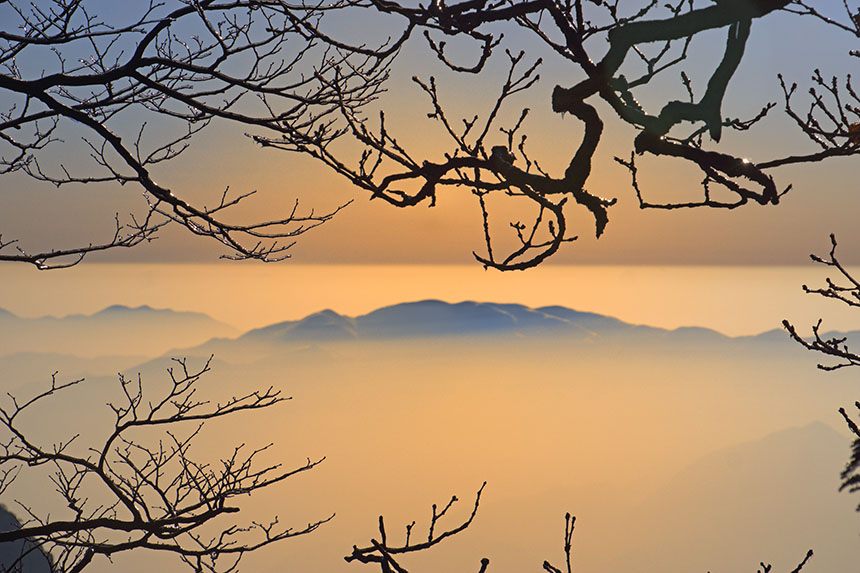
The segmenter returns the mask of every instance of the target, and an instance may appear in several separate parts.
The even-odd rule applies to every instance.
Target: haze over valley
[[[136,384],[139,372],[146,399],[155,400],[170,382],[165,368],[180,366],[170,358],[186,357],[189,369],[200,368],[212,354],[211,371],[202,376],[196,397],[215,402],[272,385],[293,398],[275,407],[209,424],[193,445],[195,454],[215,462],[243,442],[252,448],[273,443],[264,461],[294,466],[325,457],[319,467],[242,500],[239,521],[278,519],[296,527],[337,514],[315,533],[246,556],[243,571],[356,571],[363,567],[342,561],[353,545],[366,545],[377,532],[377,516],[384,515],[390,538],[399,538],[414,519],[416,536],[425,536],[430,507],[458,496],[449,518],[452,527],[469,516],[476,491],[487,481],[475,522],[465,531],[403,564],[411,571],[478,570],[481,557],[490,557],[490,572],[539,571],[542,561],[562,562],[563,513],[577,515],[573,557],[577,572],[652,571],[754,571],[760,561],[774,563],[774,571],[791,571],[810,548],[816,550],[808,571],[849,571],[860,561],[856,500],[836,490],[851,442],[836,409],[852,404],[857,392],[849,372],[817,372],[815,359],[778,331],[733,338],[705,328],[664,329],[630,324],[612,317],[555,306],[535,308],[512,304],[426,301],[388,306],[354,317],[328,310],[242,332],[198,314],[113,307],[90,316],[51,320],[49,339],[36,333],[48,319],[4,318],[0,385],[21,400],[47,388],[56,369],[58,381],[86,376],[85,381],[45,404],[27,425],[46,442],[81,433],[74,445],[81,448],[111,427],[112,414],[104,402],[121,397],[117,369]],[[49,481],[20,479],[3,496],[4,505],[19,497],[39,508],[52,508]],[[114,560],[124,571],[150,571],[163,558],[138,552]]]

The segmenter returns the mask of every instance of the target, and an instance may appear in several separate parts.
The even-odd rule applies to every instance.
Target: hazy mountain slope
[[[810,571],[839,571],[847,563],[860,563],[860,521],[847,495],[838,493],[838,473],[846,461],[850,440],[818,421],[804,427],[788,429],[707,455],[670,479],[620,524],[619,534],[627,540],[627,553],[607,563],[612,570],[625,570],[638,563],[648,570],[668,572],[709,570],[715,573],[744,570],[761,561],[774,563],[780,571],[793,569],[810,547],[817,553],[810,565]]]
[[[454,304],[436,300],[426,300],[383,307],[365,315],[353,318],[343,316],[331,310],[325,310],[298,321],[288,321],[253,330],[239,338],[258,341],[303,342],[340,340],[359,338],[366,340],[376,339],[513,334],[522,334],[528,332],[555,331],[561,329],[583,336],[587,334],[581,327],[567,320],[522,305],[468,302]]]
[[[501,521],[517,515],[533,535],[519,529],[517,536],[486,526],[476,526],[471,546],[498,547],[490,556],[497,570],[508,572],[535,570],[534,563],[545,557],[560,565],[564,511],[577,515],[573,556],[576,571],[594,573],[637,571],[668,573],[706,572],[717,573],[754,572],[761,561],[774,564],[774,572],[789,573],[811,547],[816,553],[804,572],[854,571],[849,565],[860,561],[860,516],[853,512],[850,497],[836,491],[839,469],[845,460],[849,439],[820,422],[786,429],[706,454],[664,480],[641,501],[632,503],[628,488],[604,483],[530,491],[507,499],[490,499],[481,506],[485,519]],[[630,479],[650,468],[630,465]],[[457,551],[459,562],[466,562],[467,546]]]
[[[0,571],[21,571],[25,573],[51,573],[51,564],[45,554],[35,548],[33,544],[23,540],[16,542],[4,543],[0,544]],[[18,519],[4,507],[0,504],[0,531],[10,531],[18,529],[20,525]]]
[[[779,434],[771,441],[754,438],[818,419],[841,423],[835,409],[856,399],[856,383],[849,372],[817,373],[812,359],[790,343],[777,346],[756,337],[732,339],[706,329],[667,330],[626,324],[611,318],[559,308],[531,309],[518,305],[426,301],[389,307],[357,318],[326,311],[166,355],[202,357],[188,361],[192,370],[215,351],[211,372],[201,379],[195,397],[216,403],[272,385],[294,400],[208,425],[195,442],[195,454],[214,464],[241,442],[252,448],[274,442],[264,460],[289,467],[325,456],[325,464],[264,494],[241,500],[243,519],[269,520],[276,513],[284,524],[297,526],[337,512],[335,521],[305,539],[296,539],[243,561],[243,571],[354,571],[341,559],[353,543],[364,543],[377,533],[377,516],[385,513],[392,537],[414,519],[426,519],[431,503],[444,503],[456,493],[467,511],[470,496],[484,480],[489,481],[475,527],[430,552],[432,566],[404,564],[413,571],[477,570],[478,559],[487,554],[495,573],[538,571],[545,557],[560,565],[562,515],[569,510],[578,516],[574,558],[579,573],[753,571],[760,560],[774,561],[780,573],[789,572],[810,545],[821,552],[821,572],[852,570],[857,539],[842,537],[842,517],[856,520],[850,496],[820,489],[820,482],[835,481],[848,454],[846,441],[822,425]],[[46,444],[81,433],[74,446],[82,451],[111,427],[112,412],[104,403],[124,398],[114,376],[94,376],[33,416]],[[147,404],[171,384],[165,369],[177,365],[164,356],[124,369],[135,382],[140,371]],[[130,572],[155,570],[147,555],[119,556],[116,568]],[[10,500],[23,492],[49,503],[30,481],[19,480]],[[828,562],[828,543],[838,557]],[[25,389],[30,396],[44,386]],[[110,571],[106,563],[93,571]]]
[[[615,353],[628,351],[651,352],[667,345],[686,352],[721,352],[727,354],[740,347],[750,352],[796,350],[784,333],[772,332],[756,337],[730,338],[710,329],[699,327],[684,327],[672,330],[626,323],[616,318],[554,306],[533,309],[519,304],[485,303],[468,301],[453,304],[434,299],[386,306],[362,316],[348,317],[331,310],[325,310],[295,321],[284,321],[249,331],[235,339],[218,338],[195,347],[171,349],[170,355],[207,356],[214,353],[229,361],[244,362],[279,353],[289,347],[313,345],[338,346],[343,348],[351,342],[423,341],[441,344],[456,340],[460,344],[480,344],[501,338],[516,339],[521,345],[550,346],[562,352],[571,352],[580,347]]]
[[[747,348],[786,350],[795,348],[782,331],[774,330],[759,335],[730,338],[707,328],[686,327],[670,330],[641,325],[632,325],[612,317],[555,306],[534,309],[516,304],[466,302],[450,303],[437,300],[425,300],[384,307],[359,317],[343,316],[331,310],[323,310],[296,321],[285,321],[249,331],[234,339],[236,329],[198,313],[154,309],[147,306],[132,308],[116,305],[89,316],[73,315],[62,318],[48,317],[25,319],[0,309],[0,356],[26,352],[62,354],[84,357],[109,356],[154,356],[162,354],[203,356],[213,353],[254,352],[260,357],[276,352],[285,345],[326,344],[362,340],[422,339],[515,337],[538,340],[542,343],[608,345],[645,348],[669,343],[676,346],[697,347],[743,344]],[[845,333],[850,337],[859,333]]]
[[[194,345],[216,336],[233,336],[237,332],[233,327],[216,321],[204,314],[151,308],[147,306],[133,308],[115,305],[91,315],[73,315],[62,317],[21,318],[10,313],[0,313],[0,355],[24,352],[45,352],[90,357],[114,355],[138,355],[155,356],[175,347]]]
[[[560,306],[545,306],[535,310],[551,316],[555,316],[580,325],[588,329],[607,331],[613,329],[629,329],[631,325],[615,318],[610,317],[594,313],[574,310]]]
[[[400,304],[381,308],[362,316],[347,317],[330,310],[319,312],[298,321],[287,321],[252,330],[241,336],[238,341],[258,344],[313,343],[358,339],[362,340],[413,339],[456,337],[484,338],[501,336],[532,337],[561,337],[568,341],[585,341],[597,336],[607,339],[636,338],[669,336],[674,338],[719,340],[726,338],[716,332],[701,328],[672,331],[644,326],[631,325],[610,317],[558,307],[546,307],[535,309],[516,304],[484,303],[468,301],[453,304],[434,299]]]
[[[534,331],[553,331],[564,329],[581,336],[587,333],[573,323],[521,305],[511,304],[479,303],[470,301],[452,304],[436,300],[426,300],[418,302],[401,304],[379,309],[356,319],[361,333],[374,338],[452,336],[515,333],[523,334]]]
[[[287,321],[252,330],[241,336],[239,340],[259,341],[263,342],[318,341],[352,339],[357,337],[355,319],[349,318],[327,309],[308,316],[298,321]]]
[[[73,378],[87,376],[110,375],[122,370],[136,366],[147,360],[146,356],[107,356],[88,358],[52,353],[26,352],[20,352],[0,357],[0,388],[7,389],[28,384],[34,382],[49,382],[52,373],[59,372],[66,378]]]

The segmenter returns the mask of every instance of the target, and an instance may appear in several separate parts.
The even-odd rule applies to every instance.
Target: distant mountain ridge
[[[30,352],[64,354],[82,357],[181,354],[188,352],[194,354],[223,353],[235,345],[303,345],[361,340],[365,341],[513,337],[592,343],[609,340],[618,342],[690,344],[722,344],[741,341],[772,345],[790,344],[786,334],[776,329],[755,336],[729,337],[708,328],[691,326],[669,329],[631,324],[609,316],[554,305],[534,308],[519,304],[467,301],[452,303],[434,299],[385,306],[356,317],[342,315],[328,308],[297,320],[283,321],[242,333],[201,313],[152,308],[146,305],[135,307],[112,305],[90,315],[77,314],[59,317],[22,318],[0,308],[0,356]]]
[[[299,320],[281,322],[246,332],[236,341],[251,343],[312,343],[355,340],[368,340],[511,336],[552,336],[585,341],[603,337],[647,337],[654,340],[726,342],[732,339],[716,331],[701,327],[683,327],[671,330],[641,325],[633,325],[612,317],[555,306],[532,308],[518,304],[467,301],[452,303],[431,299],[387,306],[357,317],[345,316],[329,309],[309,315]]]
[[[454,341],[465,338],[474,341],[500,339],[532,340],[538,343],[587,344],[595,348],[599,345],[606,344],[633,349],[668,348],[708,349],[729,352],[731,348],[766,349],[777,351],[788,349],[795,350],[795,345],[784,331],[776,328],[756,335],[730,337],[711,329],[698,326],[686,326],[670,329],[628,323],[613,317],[555,305],[533,308],[520,304],[467,301],[452,303],[433,299],[384,306],[363,315],[352,317],[327,309],[296,320],[284,321],[248,331],[237,338],[212,340],[196,348],[174,351],[181,354],[187,351],[199,355],[214,353],[223,356],[240,346],[247,350],[255,346],[265,354],[285,346],[310,345],[356,341],[391,341],[421,340]],[[860,332],[841,333],[850,338],[860,339]]]
[[[0,308],[0,320],[10,318],[31,321],[57,321],[80,320],[89,320],[101,317],[121,316],[133,314],[140,315],[182,316],[191,318],[214,320],[204,313],[189,311],[181,311],[170,309],[159,309],[146,305],[134,307],[118,304],[114,304],[90,314],[77,313],[61,316],[46,315],[30,318],[21,317],[6,309]]]
[[[583,337],[592,334],[589,330],[565,317],[559,307],[536,309],[517,304],[482,303],[470,301],[449,303],[438,300],[424,300],[387,306],[358,317],[347,317],[330,310],[318,312],[296,321],[286,321],[250,331],[241,336],[238,340],[273,341],[328,341],[332,340],[410,338],[512,334],[523,334],[540,331],[569,330]],[[599,322],[607,326],[626,325],[620,321],[601,316],[564,309],[567,313],[580,314],[584,322]]]
[[[346,482],[327,478],[284,503],[328,504],[349,520],[359,519],[350,503],[395,490],[383,480],[412,489],[412,480],[401,477],[421,475],[429,483],[490,481],[496,488],[481,509],[484,521],[508,530],[552,516],[554,541],[560,512],[570,508],[586,526],[585,535],[602,525],[608,541],[583,570],[606,571],[741,571],[762,559],[786,559],[773,570],[788,571],[811,545],[818,571],[854,571],[857,555],[854,503],[837,492],[838,473],[848,455],[848,440],[824,424],[802,425],[822,414],[839,425],[835,409],[846,401],[838,376],[821,385],[809,356],[778,329],[752,337],[730,338],[707,328],[685,327],[671,330],[632,324],[610,317],[553,305],[535,308],[514,304],[426,300],[387,306],[352,318],[329,310],[184,347],[134,364],[135,357],[75,359],[45,353],[7,354],[0,345],[0,382],[11,382],[6,390],[19,397],[49,387],[51,370],[60,370],[60,381],[86,376],[75,400],[58,401],[43,419],[65,433],[102,419],[80,414],[102,406],[116,388],[116,368],[158,388],[173,357],[187,356],[195,369],[214,352],[215,360],[201,387],[201,399],[220,399],[271,385],[296,397],[291,409],[270,419],[245,415],[237,429],[267,440],[270,435],[301,435],[299,453],[291,439],[276,455],[326,455],[331,462],[330,476],[347,476]],[[164,337],[177,313],[146,308],[110,307],[80,320],[111,325],[104,332],[132,347],[136,336]],[[649,495],[619,497],[617,515],[601,508],[591,487],[607,485],[606,494],[624,493],[625,484],[642,479]],[[695,455],[691,463],[650,484],[660,464]],[[494,509],[510,505],[507,496],[525,490],[530,513]],[[522,544],[522,553],[538,546],[533,539],[518,535],[491,550]],[[385,454],[366,464],[366,444],[384,443]],[[213,444],[234,436],[210,433]],[[218,337],[203,324],[195,333]],[[88,335],[69,329],[70,336],[86,341]],[[68,316],[51,324],[78,324]],[[828,557],[828,539],[840,542]],[[803,426],[783,432],[786,422]],[[750,431],[755,440],[735,437]],[[348,546],[325,539],[325,546]],[[1,333],[11,322],[0,319]]]
[[[202,313],[153,308],[149,306],[130,307],[122,305],[113,305],[89,315],[75,314],[62,317],[46,316],[35,318],[21,317],[0,308],[0,356],[26,352],[47,352],[87,357],[117,355],[144,355],[155,356],[174,347],[198,344],[215,336],[236,336],[237,330]]]

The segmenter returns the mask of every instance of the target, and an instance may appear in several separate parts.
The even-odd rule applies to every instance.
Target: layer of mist
[[[556,307],[531,309],[517,305],[425,301],[380,309],[356,318],[329,311],[247,332],[235,338],[216,338],[157,356],[136,345],[86,354],[148,355],[135,363],[115,366],[135,380],[140,373],[145,395],[153,400],[166,388],[171,357],[188,357],[189,366],[202,365],[213,352],[212,371],[201,379],[197,396],[215,402],[273,384],[293,399],[266,410],[209,424],[195,441],[194,453],[215,462],[243,442],[252,447],[273,443],[264,461],[298,467],[308,459],[327,458],[318,468],[238,502],[240,523],[273,517],[297,528],[335,513],[335,518],[316,532],[246,556],[242,571],[356,571],[363,566],[344,563],[343,556],[377,536],[378,515],[384,515],[390,539],[402,539],[406,525],[415,520],[414,537],[425,536],[431,506],[459,496],[449,518],[452,528],[469,515],[476,491],[487,481],[475,522],[465,531],[429,551],[402,562],[410,571],[478,571],[481,557],[490,558],[490,572],[540,571],[544,558],[561,566],[565,511],[577,516],[572,562],[579,573],[609,573],[618,571],[719,572],[754,571],[761,561],[774,564],[774,571],[791,571],[811,547],[816,552],[806,571],[852,571],[860,560],[860,517],[853,511],[857,501],[836,489],[851,443],[837,410],[858,398],[851,372],[822,373],[815,369],[815,358],[777,332],[734,339],[700,328],[669,330],[626,324],[613,318]],[[46,442],[79,433],[75,446],[85,448],[111,428],[112,413],[104,404],[122,395],[105,362],[80,359],[57,379],[86,376],[87,380],[44,406],[28,420],[27,429]],[[0,357],[0,389],[26,398],[50,385],[50,375],[21,380],[27,359]],[[15,497],[60,517],[64,508],[51,506],[50,484],[44,476],[17,482],[3,497],[7,507]],[[122,571],[181,570],[181,564],[142,550],[113,559]],[[49,339],[32,366],[45,369],[54,350]],[[105,560],[93,564],[94,572],[109,569]],[[203,324],[199,332],[223,337]]]
[[[9,356],[18,353],[49,353],[57,356],[52,360],[65,370],[64,356],[83,358],[114,356],[125,357],[155,356],[176,347],[198,344],[216,336],[231,336],[236,334],[236,329],[201,313],[152,308],[148,306],[132,307],[113,305],[91,315],[80,314],[58,317],[23,318],[0,308],[0,359],[6,361]],[[128,361],[121,358],[120,363]]]

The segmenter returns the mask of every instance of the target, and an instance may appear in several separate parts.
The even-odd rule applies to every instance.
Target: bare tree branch
[[[633,157],[617,161],[629,171],[640,207],[652,209],[719,208],[777,204],[792,185],[778,185],[772,173],[780,167],[860,154],[860,103],[850,78],[825,78],[815,70],[808,112],[797,112],[797,84],[779,78],[786,115],[818,149],[783,156],[747,158],[719,148],[724,130],[750,131],[777,105],[763,101],[759,113],[748,119],[724,117],[723,106],[748,46],[752,22],[780,11],[815,20],[840,32],[858,36],[860,13],[843,1],[841,16],[800,0],[735,0],[697,5],[691,0],[660,4],[654,0],[633,3],[560,0],[430,2],[426,6],[387,0],[339,0],[314,4],[251,0],[148,3],[123,21],[106,21],[89,12],[87,0],[43,0],[32,5],[9,1],[2,4],[9,16],[0,27],[0,92],[10,101],[0,115],[0,174],[19,172],[55,185],[106,182],[136,185],[147,199],[145,224],[123,223],[113,240],[32,254],[17,242],[0,243],[0,258],[44,267],[72,265],[88,252],[137,245],[153,238],[159,226],[169,221],[226,246],[228,258],[275,260],[287,257],[295,238],[331,218],[340,208],[321,214],[294,210],[266,221],[242,221],[232,214],[254,191],[222,195],[213,208],[188,201],[186,192],[155,181],[160,165],[179,157],[211,120],[239,123],[258,144],[310,156],[361,190],[398,208],[434,203],[444,188],[464,188],[478,200],[484,247],[474,257],[486,267],[517,271],[540,264],[578,236],[568,221],[574,209],[591,217],[597,238],[604,234],[615,199],[592,192],[587,186],[607,119],[598,110],[610,108],[621,123],[634,127]],[[495,73],[499,67],[486,64],[499,58],[507,71],[482,111],[459,119],[441,93],[436,76],[414,79],[429,104],[429,114],[451,143],[441,156],[430,160],[401,141],[382,113],[367,113],[385,92],[392,63],[415,34],[454,76]],[[543,62],[503,37],[503,31],[518,29],[544,46],[568,68],[573,85],[556,84],[547,108],[560,115],[561,149],[568,148],[567,167],[560,173],[546,172],[527,147],[527,112],[513,97],[536,92]],[[639,183],[635,154],[694,165],[701,173],[702,194],[677,202],[653,201]],[[693,37],[716,29],[726,34],[722,58],[707,74],[705,90],[698,95],[685,69]],[[674,71],[681,77],[687,99],[665,101],[658,110],[646,110],[636,95]],[[381,40],[346,42],[336,24],[353,16],[374,18],[392,34]],[[63,144],[68,132],[85,143],[91,167],[49,165],[50,151]],[[516,206],[514,218],[496,223],[496,205],[511,202]],[[18,67],[23,58],[53,66],[41,70]],[[450,38],[475,50],[448,48]],[[572,144],[567,134],[582,127]],[[168,124],[180,128],[166,137]]]
[[[644,2],[629,6],[616,2],[584,2],[577,0],[531,0],[523,2],[473,0],[417,6],[393,1],[372,0],[365,6],[372,12],[400,17],[402,24],[397,42],[402,42],[416,30],[422,30],[432,52],[454,73],[485,74],[485,63],[498,56],[509,70],[495,98],[485,97],[485,112],[457,119],[440,94],[437,78],[413,78],[430,103],[429,118],[436,121],[451,143],[442,160],[421,159],[419,154],[406,148],[380,113],[378,123],[345,104],[341,110],[349,135],[365,149],[355,161],[325,140],[316,142],[290,134],[258,137],[260,144],[313,156],[374,198],[402,208],[435,201],[444,188],[468,188],[478,201],[485,253],[473,255],[482,265],[503,270],[522,270],[540,264],[577,236],[568,223],[571,208],[582,208],[592,217],[597,238],[605,232],[614,200],[592,193],[586,187],[605,125],[595,103],[608,104],[621,121],[637,129],[631,160],[617,160],[631,172],[633,186],[642,208],[671,209],[698,207],[734,209],[748,204],[775,205],[792,185],[778,186],[770,172],[777,167],[860,153],[860,124],[850,80],[826,82],[816,72],[812,108],[805,118],[794,112],[793,88],[782,84],[786,112],[804,134],[826,142],[826,149],[814,153],[753,160],[711,148],[720,142],[723,130],[749,131],[777,105],[773,102],[763,102],[760,112],[750,119],[726,118],[721,108],[746,50],[752,21],[782,10],[812,17],[818,12],[792,0],[744,0],[696,6],[689,0],[668,4]],[[512,109],[511,94],[533,90],[539,81],[540,58],[528,63],[527,54],[502,41],[501,26],[524,28],[584,78],[570,87],[555,85],[550,108],[563,117],[569,114],[585,129],[580,141],[570,147],[568,164],[563,174],[549,175],[527,151],[525,126],[528,109]],[[680,73],[690,101],[667,101],[657,112],[649,112],[638,103],[635,93],[686,62],[693,36],[718,28],[727,32],[723,58],[710,74],[704,94],[697,96],[685,71]],[[675,203],[649,201],[637,178],[635,154],[691,163],[702,172],[703,197]],[[494,223],[492,196],[516,201],[522,217],[502,226]],[[441,35],[474,42],[479,60],[461,63],[446,46]],[[610,47],[597,59],[591,54],[590,39],[602,36]],[[819,21],[853,33],[854,27],[819,17]],[[510,128],[502,123],[505,117],[518,118]],[[340,79],[335,76],[332,88],[343,92]],[[685,134],[677,133],[689,123],[694,127]]]
[[[831,248],[826,258],[811,254],[811,259],[816,263],[835,269],[839,274],[836,279],[826,278],[824,287],[814,288],[802,285],[804,292],[836,300],[850,307],[860,307],[860,283],[836,257],[837,241],[835,235],[830,234]],[[820,331],[822,322],[820,318],[812,328],[813,337],[809,339],[802,337],[788,320],[783,320],[783,325],[793,340],[805,348],[838,360],[830,364],[819,363],[817,368],[828,371],[860,365],[860,356],[849,349],[846,337],[823,338]],[[845,490],[852,492],[860,491],[860,428],[843,407],[838,410],[850,430],[857,437],[853,442],[850,460],[841,474],[842,481],[840,491]],[[860,410],[860,402],[855,402],[856,407]],[[860,504],[856,509],[860,513]]]
[[[252,522],[245,526],[237,525],[232,515],[241,510],[234,502],[237,496],[251,494],[318,466],[322,459],[287,470],[279,464],[261,466],[259,460],[272,444],[250,450],[244,445],[237,446],[215,466],[192,458],[189,449],[205,422],[243,412],[264,409],[289,399],[273,388],[233,397],[215,405],[195,398],[199,379],[210,370],[210,360],[198,369],[190,369],[185,360],[176,360],[177,367],[167,371],[172,385],[158,400],[145,400],[142,381],[118,377],[122,400],[108,405],[114,414],[113,429],[95,446],[77,454],[77,435],[45,446],[28,436],[23,419],[44,403],[84,381],[58,382],[55,374],[48,389],[22,402],[10,395],[10,405],[0,408],[0,426],[5,434],[0,441],[0,491],[6,491],[19,475],[50,468],[50,479],[70,515],[67,519],[54,514],[42,515],[29,504],[19,500],[19,508],[27,515],[20,528],[0,532],[0,543],[26,540],[49,553],[63,571],[81,571],[97,555],[110,556],[125,551],[141,549],[173,553],[197,571],[232,571],[244,554],[282,540],[310,533],[332,517],[295,528],[280,526],[277,516],[270,524]],[[158,440],[144,436],[160,431]],[[221,523],[216,533],[207,525]],[[183,430],[191,422],[193,430]]]
[[[331,219],[343,206],[324,213],[300,212],[297,207],[270,220],[243,222],[234,207],[255,193],[219,193],[214,206],[197,205],[184,198],[187,192],[156,182],[160,165],[184,154],[194,137],[215,119],[304,138],[326,131],[331,114],[343,107],[354,110],[374,100],[386,78],[390,56],[323,44],[313,31],[318,29],[325,13],[351,3],[338,1],[322,7],[276,1],[239,0],[223,3],[211,1],[142,3],[108,20],[91,13],[91,2],[84,0],[47,0],[35,3],[3,2],[0,32],[0,91],[5,108],[0,109],[0,174],[21,173],[59,187],[74,184],[113,183],[136,185],[146,199],[146,216],[119,224],[112,240],[36,253],[7,238],[0,260],[26,262],[41,268],[71,267],[88,253],[119,247],[132,247],[152,239],[166,222],[178,223],[194,234],[216,240],[227,248],[229,258],[271,260],[287,258],[295,238]],[[89,165],[57,163],[54,149],[67,148],[77,138],[88,153]],[[340,77],[340,89],[332,89],[329,77]],[[47,68],[19,67],[24,60]],[[326,141],[339,134],[328,133]]]

